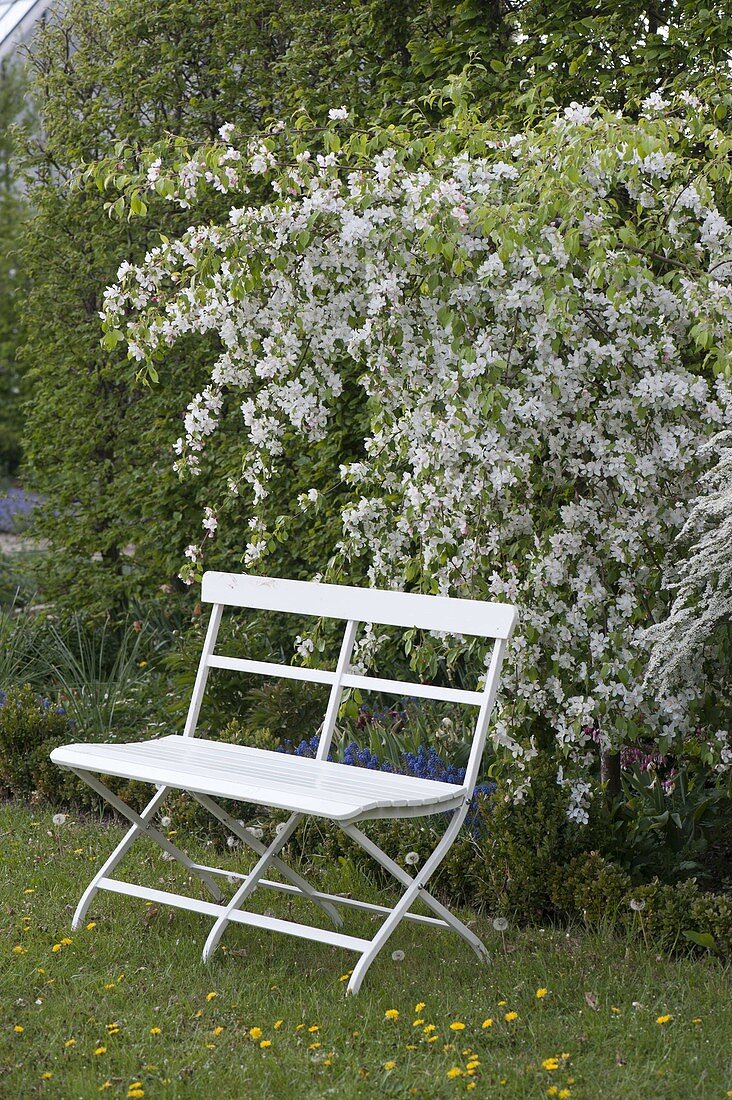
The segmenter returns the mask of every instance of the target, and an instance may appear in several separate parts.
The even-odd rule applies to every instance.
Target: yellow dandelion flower
[[[432,1043],[438,1041],[439,1037],[438,1035],[429,1035],[426,1040],[428,1043]]]
[[[449,1026],[450,1029],[454,1031],[459,1031],[464,1030],[466,1025],[459,1021],[453,1021]]]
[[[100,1046],[93,1050],[93,1055],[98,1056],[107,1053],[107,1048],[104,1046]]]
[[[426,1002],[420,1002],[415,1005],[415,1013],[419,1014],[419,1013],[423,1011],[426,1006]]]
[[[13,1029],[15,1033],[19,1034],[23,1033],[25,1029],[22,1025],[15,1025]]]
[[[330,1066],[334,1063],[333,1062],[331,1058],[328,1058],[324,1059],[322,1064],[326,1066]]]
[[[55,953],[61,950],[61,943],[57,943],[52,946],[51,950]]]
[[[423,1018],[418,1018],[413,1021],[413,1025],[411,1026],[416,1027],[421,1026],[425,1023]]]
[[[160,1035],[161,1033],[161,1028],[156,1026],[152,1026],[154,1027],[151,1027],[149,1033],[152,1035]]]
[[[499,1000],[498,1005],[500,1007],[502,1007],[506,1005],[508,1003],[504,1000]]]
[[[214,991],[212,991],[206,994],[206,1001],[209,1002],[216,998],[218,994]]]
[[[304,1023],[300,1023],[295,1027],[295,1031],[298,1032],[304,1029],[305,1025]]]
[[[99,1086],[98,1091],[104,1091],[112,1087],[112,1083],[110,1080],[106,1080],[103,1084]]]
[[[29,895],[35,892],[35,888],[28,888],[24,889],[24,895]]]
[[[384,1063],[384,1069],[388,1071],[393,1071],[396,1067],[396,1061],[388,1061]]]
[[[478,1086],[476,1081],[472,1081],[468,1083],[466,1087],[466,1091],[474,1089]]]
[[[110,983],[105,983],[104,988],[105,992],[106,991],[113,989],[115,985],[115,983],[109,982]]]
[[[350,971],[338,977],[340,982],[348,981],[352,975],[352,971]]]
[[[550,1086],[547,1090],[547,1096],[557,1096],[559,1090],[557,1086]]]
[[[41,1078],[43,1080],[48,1080],[52,1079],[53,1075],[53,1073],[48,1071],[46,1071],[42,1073]]]
[[[611,1008],[611,1012],[614,1014],[620,1014],[621,1010],[620,1008],[613,1006]]]
[[[466,1065],[466,1069],[470,1070],[477,1068],[481,1064],[479,1058],[472,1058]]]
[[[447,1071],[447,1078],[452,1079],[463,1075],[463,1071],[460,1067],[454,1066]]]
[[[18,955],[22,955],[27,953],[27,949],[23,946],[19,944],[13,948],[13,952]]]
[[[547,1058],[542,1061],[542,1067],[546,1070],[550,1072],[556,1071],[559,1067],[559,1059],[555,1056]]]
[[[75,1038],[70,1038],[64,1043],[64,1047],[67,1048],[71,1048],[76,1045],[76,1041]]]
[[[212,1031],[213,1035],[217,1037],[222,1033],[224,1029],[223,1026],[219,1025],[212,1029]]]
[[[95,928],[96,926],[96,922],[94,921],[89,921],[86,926],[86,930],[91,930]]]
[[[60,940],[61,945],[63,946],[67,946],[71,945],[73,942],[72,938],[65,937]]]
[[[121,983],[124,979],[125,978],[125,974],[124,973],[120,973],[117,978],[117,983]]]
[[[249,1035],[252,1039],[257,1040],[261,1038],[263,1033],[261,1028],[256,1026],[249,1029]]]
[[[512,1022],[518,1018],[518,1014],[514,1011],[510,1011],[504,1015],[504,1020],[507,1022]]]
[[[273,1026],[275,1030],[279,1030],[282,1026],[284,1022],[282,1019],[278,1019],[280,1020],[275,1021],[273,1025]]]
[[[38,967],[36,972],[40,974],[45,974],[46,972],[44,968],[42,967]]]
[[[662,1015],[656,1018],[656,1024],[662,1025],[668,1023],[672,1018],[670,1014]]]
[[[261,1040],[259,1044],[260,1048],[265,1049],[269,1048],[272,1044],[271,1045],[271,1040],[263,1039],[265,1040]]]
[[[138,1100],[144,1096],[144,1090],[141,1088],[132,1088],[128,1090],[127,1096],[128,1100]]]
[[[416,1050],[417,1048],[415,1044],[405,1044],[405,1049],[411,1051]]]
[[[311,1043],[308,1045],[308,1049],[311,1050],[317,1050],[321,1048],[322,1044],[318,1041]]]
[[[537,989],[535,995],[537,999],[541,999],[545,998],[548,992],[548,988],[542,987]]]
[[[385,1016],[387,1019],[395,1021],[399,1019],[400,1012],[396,1009],[389,1009],[385,1011]]]
[[[558,1096],[559,1100],[567,1100],[571,1095],[571,1090],[568,1088],[564,1088],[558,1091]]]
[[[425,1025],[423,1029],[425,1034],[429,1034],[436,1030],[436,1025],[432,1023]]]
[[[308,1032],[313,1033],[318,1032],[319,1030],[319,1025],[313,1025],[308,1027]]]

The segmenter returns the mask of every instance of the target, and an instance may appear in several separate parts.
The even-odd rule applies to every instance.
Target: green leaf
[[[716,942],[713,936],[709,933],[700,933],[692,931],[684,931],[683,934],[686,939],[697,945],[714,952],[718,950]]]

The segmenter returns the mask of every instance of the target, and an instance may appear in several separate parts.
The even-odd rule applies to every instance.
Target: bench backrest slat
[[[292,613],[308,616],[353,620],[357,622],[441,631],[507,640],[511,635],[517,618],[516,609],[511,605],[464,599],[300,581],[286,580],[220,572],[206,572],[203,577],[202,600],[216,604]]]

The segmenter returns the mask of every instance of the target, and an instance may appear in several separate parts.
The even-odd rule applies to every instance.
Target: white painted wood
[[[406,681],[393,680],[367,675],[344,673],[341,680],[343,688],[356,688],[366,692],[379,692],[407,697],[426,698],[466,705],[481,706],[485,692],[465,690]],[[213,654],[208,660],[209,667],[232,670],[247,673],[333,685],[336,680],[336,673],[329,670],[314,669],[302,666],[285,665],[269,662],[262,662]]]
[[[340,706],[343,689],[343,678],[348,668],[359,624],[355,621],[349,620],[346,625],[339,655],[333,683],[320,736],[316,758],[320,761],[326,761],[329,752]]]
[[[319,899],[330,903],[334,906],[359,909],[374,913],[387,914],[391,913],[391,908],[373,903],[369,903],[358,899],[311,890],[305,895],[297,886],[272,880],[261,878],[257,884],[261,887],[288,894],[303,897],[307,900]],[[452,927],[446,920],[410,912],[405,914],[404,919],[443,928]],[[195,864],[198,869],[206,871],[210,874],[223,876],[229,879],[237,879],[243,881],[247,878],[247,874],[200,864]],[[289,874],[293,872],[288,868]]]
[[[220,625],[223,609],[221,605],[215,605],[212,609],[207,631],[197,673],[188,713],[184,729],[184,736],[193,736],[196,728],[209,671],[209,658],[214,649]]]
[[[268,751],[197,738],[172,735],[147,742],[124,744],[75,744],[59,746],[50,754],[53,762],[77,771],[99,772],[189,791],[275,807],[336,820],[351,820],[371,810],[395,808],[438,812],[441,804],[453,802],[466,792],[460,786]]]
[[[370,941],[314,926],[300,924],[252,912],[233,911],[229,916],[230,920],[239,923],[295,936],[360,952],[368,948]],[[216,917],[226,911],[226,906],[167,891],[155,889],[117,879],[105,878],[98,883],[100,889],[148,900],[158,904],[166,904]]]
[[[228,830],[259,855],[265,854],[266,846],[238,821],[234,819],[208,796],[201,794],[193,794],[196,801],[221,822]],[[294,885],[290,889],[305,896],[316,903],[325,911],[336,926],[340,927],[343,922],[339,913],[329,901],[311,887],[305,878],[290,868],[275,855],[271,861],[273,866]]]
[[[465,705],[480,706],[483,699],[483,692],[458,689],[406,681],[396,681],[373,676],[348,673],[343,678],[344,687],[356,688],[369,692],[381,692],[400,695],[406,698],[413,697],[425,698],[456,703]]]
[[[153,840],[173,858],[202,880],[214,898],[221,901],[222,895],[217,883],[205,873],[196,871],[194,863],[187,854],[180,849],[158,829],[152,825],[149,816],[144,818],[120,799],[94,775],[84,770],[72,768],[75,774],[90,786],[121,814],[133,823],[141,833]]]
[[[474,600],[270,578],[220,572],[206,572],[203,577],[202,600],[218,604],[357,621],[505,639],[510,637],[517,619],[516,609],[511,605]]]
[[[220,655],[212,655],[208,660],[209,667],[231,670],[260,675],[305,681],[332,685],[335,680],[335,673],[330,670],[313,669],[302,666],[263,662]]]
[[[214,603],[183,735],[130,744],[59,745],[50,756],[60,766],[70,768],[132,822],[132,827],[94,877],[78,905],[73,924],[77,928],[99,888],[187,908],[215,919],[204,948],[204,960],[211,956],[230,920],[355,950],[361,954],[347,989],[357,993],[367,969],[403,918],[454,930],[484,961],[488,956],[483,944],[459,919],[426,891],[425,884],[448,851],[466,815],[479,768],[507,642],[516,622],[516,610],[508,605],[209,572],[204,576],[203,598]],[[335,727],[342,693],[345,687],[450,701],[479,708],[465,783],[454,785],[337,764],[326,759]],[[195,732],[209,669],[221,668],[328,684],[331,690],[316,760],[196,738]],[[359,621],[491,637],[495,643],[483,691],[467,691],[359,675],[348,670]],[[347,620],[336,669],[331,672],[216,655],[214,650],[224,604]],[[279,854],[305,814],[333,820],[406,889],[393,909],[316,891],[303,876],[288,867]],[[230,873],[193,862],[152,824],[152,818],[170,789],[186,790],[260,856],[252,871],[233,876],[241,882],[228,903],[218,903],[222,895],[212,876]],[[372,941],[240,910],[243,902],[259,886],[282,891],[317,903],[337,926],[342,922],[336,906],[350,906],[386,916]],[[434,851],[413,878],[354,825],[370,818],[421,816],[452,812],[452,818]],[[110,875],[136,838],[146,835],[205,883],[217,901],[213,903],[117,880]],[[216,797],[287,809],[291,818],[268,846],[263,845],[217,804]],[[160,789],[140,815],[127,806],[96,777],[97,772],[155,784]],[[436,914],[431,917],[409,912],[418,898]],[[275,882],[263,876],[270,865],[289,881]]]

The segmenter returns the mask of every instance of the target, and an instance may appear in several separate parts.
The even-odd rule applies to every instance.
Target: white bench
[[[81,777],[133,825],[91,881],[75,912],[72,928],[79,928],[97,890],[102,889],[189,909],[216,918],[202,953],[208,961],[229,921],[266,928],[354,950],[361,956],[351,976],[347,991],[356,993],[369,966],[402,918],[453,929],[485,960],[487,952],[480,939],[425,889],[426,883],[448,851],[463,823],[476,782],[505,649],[518,617],[512,605],[214,572],[204,574],[201,599],[214,604],[183,734],[129,744],[71,744],[54,749],[50,759]],[[348,766],[327,760],[344,688],[451,701],[477,708],[477,719],[464,784],[457,785]],[[212,667],[332,685],[315,760],[305,758],[194,737],[207,678]],[[349,670],[357,629],[361,622],[481,636],[495,640],[483,689],[473,691],[360,675]],[[394,908],[321,893],[278,857],[304,816],[329,818],[406,887]],[[347,621],[336,668],[331,671],[236,658],[214,653],[224,607],[242,607]],[[158,810],[172,789],[186,791],[260,857],[250,872],[233,876],[242,883],[226,903],[214,877],[233,875],[230,871],[195,863],[152,823]],[[434,851],[413,878],[357,828],[357,823],[373,818],[422,816],[452,811],[453,816]],[[135,839],[145,835],[204,882],[214,900],[207,901],[112,878],[111,874]],[[259,885],[308,898],[326,912],[336,930],[297,923],[241,910],[242,903]],[[267,847],[215,802],[219,797],[284,809],[291,815]],[[100,781],[99,774],[123,777],[158,786],[157,793],[138,815]],[[344,905],[386,915],[373,940],[350,936],[338,931],[343,922],[337,907]],[[419,898],[436,916],[410,913]],[[274,868],[286,882],[264,879],[266,868]]]

